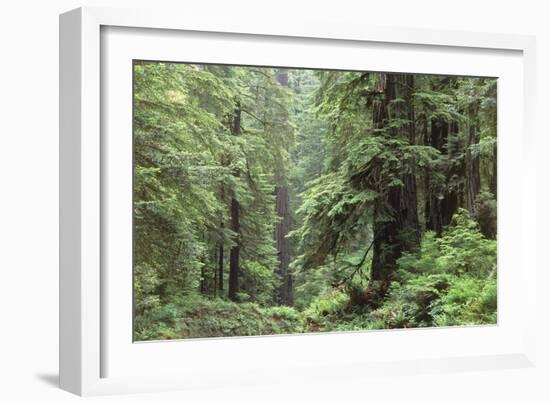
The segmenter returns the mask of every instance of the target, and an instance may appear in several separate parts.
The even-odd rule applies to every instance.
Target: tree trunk
[[[240,206],[234,191],[231,200],[231,228],[235,235],[234,240],[235,244],[230,251],[230,262],[228,286],[228,297],[233,301],[237,301],[237,294],[239,290],[239,275],[240,269],[239,265],[240,245]],[[232,128],[231,130],[234,135],[239,135],[241,131],[241,110],[239,105],[237,104],[234,115]],[[239,177],[240,173],[238,171],[234,172],[234,177]]]
[[[287,186],[278,186],[276,189],[276,213],[280,220],[277,224],[275,230],[275,234],[278,262],[278,267],[277,274],[281,282],[277,292],[277,301],[279,304],[292,305],[292,280],[289,271],[290,258],[289,241],[286,237],[290,230],[290,224],[291,224],[289,208],[289,195]]]
[[[292,305],[293,301],[292,282],[292,278],[289,271],[290,257],[290,249],[289,240],[287,236],[291,228],[291,215],[289,203],[289,195],[286,175],[283,161],[280,161],[276,181],[277,185],[276,190],[276,212],[279,220],[275,228],[275,237],[278,261],[277,274],[280,284],[276,291],[275,299],[278,304],[285,305]],[[275,78],[280,85],[285,87],[288,86],[288,70],[284,69],[276,69]],[[289,116],[284,116],[283,119],[287,120]]]
[[[217,284],[217,288],[221,297],[223,295],[224,285],[224,237],[223,233],[225,226],[222,215],[220,223],[220,239],[218,249],[218,260],[217,277],[218,279]],[[224,206],[225,204],[225,190],[223,184],[222,184],[220,192],[220,199]]]
[[[431,121],[430,136],[427,143],[445,155],[448,163],[448,167],[445,171],[445,183],[440,189],[434,189],[428,186],[429,192],[425,207],[426,228],[436,232],[439,236],[442,231],[451,221],[452,217],[456,212],[459,206],[459,196],[458,183],[453,183],[460,170],[455,165],[453,161],[454,155],[453,156],[454,149],[450,143],[450,137],[456,136],[458,129],[458,125],[454,122],[450,123],[441,119],[435,119]]]
[[[481,188],[480,179],[480,165],[479,150],[474,150],[472,147],[479,144],[479,131],[475,122],[476,118],[477,108],[471,105],[469,113],[471,121],[468,128],[468,138],[465,164],[466,168],[466,205],[468,210],[471,214],[475,214],[476,210],[476,200]]]
[[[218,253],[218,281],[217,285],[221,295],[223,294],[224,284],[223,286],[224,280],[224,248],[223,241],[220,241]],[[222,223],[221,222],[221,226],[222,230],[224,228],[224,224]]]
[[[214,297],[218,296],[218,283],[219,285],[218,276],[218,268],[214,266],[213,275],[213,293]],[[218,259],[218,248],[214,247],[213,257],[213,261],[216,262]]]
[[[235,241],[236,245],[231,248],[230,253],[229,285],[228,286],[228,297],[233,301],[237,301],[237,294],[239,290],[239,265],[240,243],[239,235],[240,233],[240,217],[239,219],[240,209],[239,202],[234,198],[231,199],[231,217],[232,229],[237,235]]]
[[[385,295],[397,265],[397,260],[403,252],[418,248],[420,241],[420,231],[417,207],[416,180],[414,173],[406,173],[401,176],[402,186],[393,186],[388,190],[384,199],[378,201],[374,209],[373,252],[370,283],[367,292],[371,301],[378,300]],[[373,124],[375,129],[384,129],[393,119],[408,119],[408,123],[398,128],[393,128],[387,131],[387,135],[405,137],[413,145],[415,141],[414,112],[412,105],[412,89],[414,84],[412,75],[390,74],[381,74],[377,84],[377,92],[385,94],[373,102]],[[382,220],[388,209],[391,215],[391,220]],[[404,99],[406,102],[391,103],[398,98]],[[389,110],[391,104],[392,112],[391,117]]]
[[[497,146],[496,142],[495,142],[493,150],[492,171],[489,187],[490,192],[492,193],[495,199],[496,201],[497,199],[497,164],[498,160],[497,155]]]
[[[200,281],[200,292],[201,294],[205,294],[206,292],[206,283],[205,274],[205,270],[204,266],[202,266],[200,276],[201,276]]]

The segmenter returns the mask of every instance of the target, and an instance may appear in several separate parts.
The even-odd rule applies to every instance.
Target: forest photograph
[[[133,339],[143,341],[433,327],[495,325],[497,321],[497,78],[401,73],[183,63],[133,60]]]

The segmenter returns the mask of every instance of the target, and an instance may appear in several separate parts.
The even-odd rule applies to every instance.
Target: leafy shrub
[[[294,305],[298,310],[303,311],[320,295],[331,291],[331,285],[336,268],[332,261],[327,264],[319,266],[314,270],[307,270],[302,272],[298,270],[294,271],[295,276]]]
[[[325,317],[342,312],[346,307],[349,301],[349,295],[346,293],[338,289],[333,289],[320,295],[315,299],[313,301],[304,312],[305,317],[310,321],[320,321]]]
[[[400,271],[399,275],[401,279],[408,280],[422,273],[441,273],[457,275],[469,273],[478,276],[486,276],[494,269],[496,262],[496,241],[487,239],[482,235],[476,222],[471,219],[467,210],[459,209],[458,213],[454,215],[451,225],[445,230],[440,238],[436,237],[434,232],[426,232],[423,238],[420,252],[416,254],[404,254],[398,261]]]
[[[178,333],[175,328],[161,326],[155,326],[146,328],[137,333],[138,338],[137,336],[136,340],[140,341],[149,340],[165,340],[178,339],[179,337]]]
[[[279,334],[300,333],[304,331],[304,320],[303,315],[292,307],[282,306],[276,306],[264,309],[265,320],[263,329],[265,334]]]
[[[463,325],[496,324],[497,314],[497,292],[496,279],[493,277],[487,280],[470,277],[455,278],[447,292],[432,310],[435,325],[440,326]]]
[[[159,277],[154,268],[145,264],[140,265],[136,265],[135,271],[134,292],[134,296],[136,304],[135,309],[138,314],[143,312],[160,306],[160,300],[159,296],[154,294],[160,283]]]
[[[239,304],[221,299],[209,299],[196,295],[184,295],[177,298],[174,303],[168,304],[161,308],[152,309],[139,316],[137,320],[137,340],[165,339],[170,338],[174,339],[256,335],[300,333],[304,331],[304,322],[302,316],[294,309],[290,307],[280,307],[262,308],[254,303],[243,303]]]
[[[341,289],[331,289],[322,293],[310,303],[310,304],[302,313],[306,323],[307,328],[306,332],[329,331],[333,331],[340,323],[349,321],[354,316],[350,312],[346,312],[349,305],[349,295]]]
[[[432,326],[433,322],[431,314],[431,309],[433,305],[445,292],[449,284],[448,276],[441,274],[429,274],[417,277],[402,285],[397,282],[393,282],[390,288],[389,296],[383,305],[372,313],[372,317],[384,321],[384,328],[399,328]]]
[[[487,239],[481,233],[479,227],[466,210],[460,209],[454,217],[451,224],[439,238],[432,232],[425,232],[419,253],[405,254],[398,260],[399,269],[396,281],[392,283],[386,300],[383,305],[371,314],[374,319],[383,321],[385,327],[389,328],[431,326],[484,324],[496,322],[496,241]]]
[[[376,330],[385,328],[385,324],[383,320],[376,319],[371,316],[367,314],[358,313],[352,316],[344,317],[325,327],[322,331],[353,331]]]
[[[438,242],[440,253],[437,262],[441,270],[455,274],[469,274],[482,277],[486,276],[495,268],[497,247],[496,241],[487,239],[481,234],[478,224],[470,218],[469,213],[463,209],[459,209],[458,213],[454,215],[452,222]]]
[[[254,261],[249,261],[245,260],[241,266],[240,281],[241,288],[247,292],[240,292],[237,299],[242,302],[254,302],[264,306],[271,304],[273,301],[273,297],[276,284],[275,276],[273,272],[273,268],[260,264]]]

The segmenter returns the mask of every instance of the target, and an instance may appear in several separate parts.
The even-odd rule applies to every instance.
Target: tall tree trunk
[[[397,265],[397,260],[403,252],[418,248],[420,241],[420,231],[417,208],[416,179],[414,173],[406,173],[401,176],[402,186],[393,186],[388,190],[384,200],[379,200],[375,207],[374,213],[373,244],[373,252],[370,283],[367,292],[370,300],[377,300],[385,295]],[[381,74],[377,84],[377,92],[385,94],[373,102],[373,124],[375,129],[384,129],[393,119],[406,119],[410,121],[397,129],[389,129],[387,134],[391,136],[398,136],[406,138],[413,145],[415,141],[414,112],[412,105],[412,91],[414,84],[414,79],[412,75],[393,74]],[[386,215],[388,207],[391,215],[391,220],[381,219]],[[398,98],[404,99],[405,102],[391,103]],[[392,103],[392,116],[388,111]]]
[[[428,184],[429,194],[427,198],[425,208],[426,228],[440,234],[444,228],[451,222],[452,217],[456,212],[459,206],[459,201],[460,193],[455,179],[460,172],[460,170],[453,161],[455,157],[454,152],[454,148],[451,144],[451,138],[457,137],[458,129],[458,125],[454,122],[448,122],[442,119],[432,119],[430,127],[430,134],[427,144],[437,149],[447,160],[448,166],[445,170],[445,183],[438,189],[433,189]]]
[[[480,165],[479,150],[474,150],[474,146],[479,144],[479,131],[476,122],[477,107],[474,105],[469,109],[470,123],[468,129],[468,136],[466,156],[465,164],[466,168],[466,205],[469,212],[475,215],[476,209],[476,200],[481,188],[480,179]]]
[[[201,294],[205,294],[206,292],[206,283],[205,272],[205,268],[203,265],[201,268],[200,277],[201,275],[200,282],[200,292]]]
[[[497,155],[497,144],[496,141],[493,148],[492,167],[492,173],[490,181],[489,188],[490,191],[493,195],[496,201],[497,199],[497,164],[498,160]]]
[[[239,290],[239,269],[240,241],[239,237],[240,231],[240,217],[239,219],[240,209],[239,202],[234,198],[231,199],[231,215],[232,229],[237,235],[235,240],[236,244],[231,248],[230,253],[229,283],[228,286],[228,297],[233,301],[237,301],[237,294]]]
[[[222,215],[220,223],[220,230],[221,234],[218,249],[218,261],[217,276],[218,280],[217,284],[217,288],[219,291],[220,296],[223,295],[224,285],[224,240],[223,233],[225,226]],[[225,189],[222,183],[220,194],[220,199],[223,205],[225,205]]]
[[[218,271],[217,269],[218,275],[217,273],[218,280],[217,285],[221,295],[223,294],[224,284],[224,249],[223,240],[219,242],[218,255]],[[223,221],[221,224],[222,231],[224,227]]]
[[[439,189],[433,189],[429,183],[431,178],[426,178],[428,193],[426,200],[425,209],[426,229],[436,231],[439,235],[442,231],[443,226],[449,224],[444,222],[445,208],[446,184]],[[447,144],[449,124],[442,119],[431,119],[430,130],[426,143],[438,150],[444,155],[445,153],[445,145]]]
[[[277,273],[281,283],[277,291],[277,297],[276,299],[278,303],[288,305],[292,304],[292,279],[289,272],[290,257],[289,242],[287,235],[289,233],[291,224],[289,208],[289,198],[288,187],[283,185],[276,188],[276,213],[280,220],[276,225],[275,234],[278,262],[278,268]]]
[[[463,178],[463,160],[460,155],[462,151],[458,141],[459,127],[457,122],[445,120],[444,118],[436,118],[430,120],[430,135],[425,143],[437,149],[441,154],[446,165],[443,169],[443,173],[445,177],[445,182],[438,188],[428,185],[426,186],[429,191],[424,208],[425,208],[426,229],[435,231],[439,236],[443,229],[450,224],[453,216],[457,211],[460,205],[460,201],[463,195],[463,187],[459,178]],[[431,88],[434,92],[441,92],[447,87],[457,89],[457,83],[455,78],[448,77],[443,79]],[[429,178],[425,179],[429,182]]]
[[[285,305],[292,305],[293,301],[292,281],[292,277],[289,270],[290,258],[290,249],[289,240],[287,236],[291,228],[291,215],[289,203],[289,196],[286,173],[285,172],[284,162],[280,160],[276,181],[276,212],[279,220],[275,228],[275,237],[278,261],[277,274],[280,281],[280,284],[276,291],[275,299],[278,304]],[[281,86],[288,87],[288,70],[284,69],[276,69],[275,78]],[[281,119],[288,120],[288,116],[284,115]]]
[[[237,301],[237,294],[239,290],[239,275],[240,269],[239,265],[240,245],[240,206],[234,191],[231,200],[231,228],[235,235],[234,240],[235,244],[230,251],[230,261],[228,287],[228,297],[233,301]],[[241,110],[239,105],[237,105],[233,118],[232,133],[235,135],[239,135],[241,131]],[[238,171],[234,172],[234,177],[239,177],[240,173]]]

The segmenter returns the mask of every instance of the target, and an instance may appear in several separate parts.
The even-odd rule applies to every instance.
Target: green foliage
[[[304,312],[305,317],[312,322],[317,322],[321,321],[328,316],[334,315],[343,312],[349,301],[349,296],[345,293],[339,290],[332,290],[316,297]]]
[[[383,305],[372,313],[372,317],[384,322],[384,328],[400,328],[433,326],[433,320],[431,310],[433,305],[444,293],[448,286],[448,276],[442,275],[422,275],[402,284],[398,282],[394,282],[390,289],[388,298]]]
[[[486,324],[496,322],[496,79],[361,72],[322,71],[135,61],[134,68],[134,274],[135,340],[148,340],[436,326]],[[280,272],[282,254],[274,230],[285,218],[289,224],[288,248],[292,306],[278,306],[277,290],[285,283]],[[379,255],[397,253],[383,269],[389,272],[385,293],[372,299],[375,249]],[[239,249],[237,295],[228,302],[229,251]],[[284,218],[276,205],[280,187],[288,189],[289,211]],[[391,228],[392,223],[402,225],[406,215],[410,226],[386,232],[387,240],[374,246],[382,232],[377,227]],[[238,202],[238,227],[234,226],[233,200]],[[289,83],[279,81],[283,71]]]
[[[277,280],[273,275],[272,268],[260,264],[254,261],[246,261],[242,263],[241,286],[244,291],[240,293],[240,301],[254,302],[262,306],[268,306],[273,304],[273,297],[275,288],[277,284]]]
[[[150,306],[149,301],[158,299],[162,304],[170,303],[176,294],[208,290],[210,294],[216,294],[219,283],[226,280],[218,278],[219,244],[224,246],[223,266],[225,272],[230,248],[240,243],[243,262],[241,300],[270,304],[276,277],[273,272],[277,262],[272,233],[277,219],[274,210],[274,180],[278,173],[275,168],[284,164],[288,157],[284,146],[293,131],[288,118],[288,93],[274,80],[274,69],[263,70],[186,64],[135,62],[134,67],[135,186],[134,191],[135,259],[135,280],[136,310],[139,314]],[[239,234],[234,233],[228,223],[231,198],[238,199],[241,219]],[[232,125],[236,109],[241,113],[240,134],[236,137]]]
[[[446,294],[432,308],[433,324],[439,326],[466,325],[496,324],[497,318],[497,287],[496,280],[493,275],[489,278],[482,278],[468,277],[453,279]]]
[[[496,323],[496,241],[484,238],[476,222],[471,219],[467,211],[461,209],[453,218],[452,223],[438,239],[432,231],[425,234],[421,244],[421,250],[415,254],[406,254],[398,260],[399,268],[398,278],[392,285],[386,302],[371,315],[376,318],[384,321],[386,328],[431,326],[438,325],[452,325],[489,324]]]
[[[496,323],[497,301],[496,272],[496,241],[487,239],[482,236],[477,225],[464,210],[460,210],[441,237],[436,237],[433,232],[427,232],[422,240],[420,252],[413,254],[405,254],[399,261],[399,272],[381,306],[372,310],[351,305],[350,288],[326,288],[322,291],[311,293],[316,295],[303,311],[284,306],[263,306],[249,302],[237,303],[216,299],[207,299],[194,294],[178,296],[172,303],[160,305],[156,299],[144,299],[143,314],[136,318],[137,340],[181,338],[236,336],[313,332],[344,331],[440,326],[492,324]],[[258,296],[243,294],[242,299],[247,301]],[[256,295],[269,295],[269,292],[258,291]],[[251,277],[263,275],[255,272]],[[261,272],[262,268],[254,267]]]
[[[243,336],[300,333],[304,331],[304,321],[297,311],[289,307],[276,307],[262,308],[254,303],[235,303],[219,299],[211,300],[195,295],[186,295],[175,298],[176,302],[147,311],[137,321],[136,332],[138,340],[150,340],[171,338],[175,339],[234,336]]]
[[[463,209],[459,209],[458,213],[454,216],[451,225],[440,239],[437,240],[441,255],[436,259],[437,263],[436,267],[440,267],[449,272],[456,275],[465,274],[480,276],[487,276],[491,271],[496,269],[496,256],[497,248],[496,241],[485,239],[479,230],[479,225],[472,219],[467,211]]]

